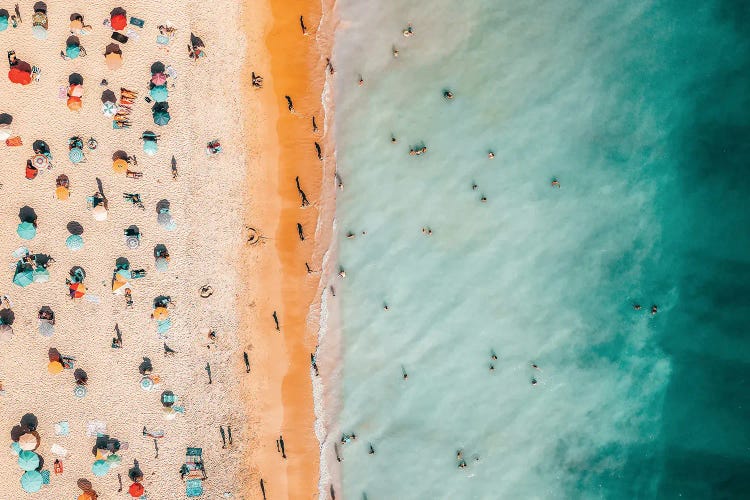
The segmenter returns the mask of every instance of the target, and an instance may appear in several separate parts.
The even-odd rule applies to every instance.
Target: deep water
[[[744,498],[750,488],[750,416],[748,316],[750,312],[750,212],[747,193],[750,164],[750,3],[722,1],[588,1],[416,0],[412,2],[341,0],[335,50],[337,166],[345,187],[337,199],[340,260],[347,277],[336,284],[344,340],[342,426],[358,438],[341,446],[344,498],[392,499],[599,498]],[[409,156],[409,148],[424,143],[425,155]],[[468,467],[459,468],[456,451],[461,450]],[[415,35],[401,36],[410,21]]]

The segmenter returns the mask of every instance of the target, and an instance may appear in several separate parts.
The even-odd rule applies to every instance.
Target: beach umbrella
[[[92,466],[92,472],[95,476],[99,477],[104,476],[108,472],[110,467],[108,463],[104,460],[96,460]]]
[[[125,14],[116,14],[111,16],[110,23],[112,29],[117,31],[122,30],[127,26],[127,20]]]
[[[150,156],[152,156],[156,154],[158,150],[158,146],[156,141],[146,140],[145,142],[144,140],[143,148],[144,152]]]
[[[105,116],[110,117],[112,117],[116,115],[118,111],[118,106],[113,102],[107,101],[102,104],[102,112]]]
[[[167,318],[169,314],[168,309],[165,307],[158,307],[154,309],[153,314],[153,318],[157,320],[162,320]]]
[[[56,197],[60,200],[67,200],[69,197],[69,190],[67,187],[63,186],[58,186],[55,191]]]
[[[23,490],[29,493],[33,493],[39,491],[43,484],[43,478],[41,473],[35,470],[31,470],[26,472],[22,475],[20,480],[21,486]]]
[[[68,91],[68,95],[72,97],[82,98],[83,94],[83,86],[80,84],[71,84],[69,87]]]
[[[8,18],[9,17],[2,15],[4,16],[0,16],[0,32],[3,31],[7,30],[9,25]]]
[[[86,387],[82,385],[77,385],[74,389],[74,395],[79,398],[81,398],[85,397],[87,390],[86,392]]]
[[[153,388],[154,384],[153,380],[149,377],[143,377],[140,383],[140,387],[145,391],[149,391]]]
[[[69,291],[71,298],[80,298],[84,296],[86,292],[85,284],[78,282],[80,283],[71,283],[69,286]]]
[[[46,155],[40,154],[35,154],[31,159],[31,164],[39,170],[45,169],[49,167],[49,159]]]
[[[51,322],[47,321],[41,321],[39,324],[39,334],[45,337],[50,337],[53,335],[54,331],[54,326]]]
[[[35,237],[37,232],[36,228],[31,222],[25,221],[19,224],[17,228],[17,233],[22,239],[26,240],[30,240]]]
[[[162,110],[158,110],[153,113],[154,123],[159,126],[163,126],[169,123],[171,117],[168,111]]]
[[[82,159],[84,158],[83,151],[79,148],[71,148],[69,152],[69,158],[71,162],[75,164],[79,163],[84,160]]]
[[[123,280],[126,281],[132,279],[132,274],[130,270],[128,269],[117,269],[115,279],[119,280]]]
[[[140,239],[136,236],[129,236],[127,237],[126,238],[126,246],[130,249],[134,249],[138,248],[140,244]]]
[[[79,57],[81,50],[79,45],[68,45],[65,50],[65,52],[66,56],[72,59]]]
[[[80,111],[82,107],[82,101],[80,97],[72,96],[68,98],[67,102],[67,106],[69,110],[74,111]]]
[[[25,433],[20,437],[18,442],[21,450],[31,451],[37,448],[39,442],[37,438],[34,434],[30,433]]]
[[[33,272],[31,268],[25,269],[15,274],[13,281],[17,286],[25,287],[33,283]]]
[[[98,205],[93,209],[92,213],[95,220],[99,221],[103,221],[107,219],[108,215],[106,208],[102,205]]]
[[[97,498],[96,494],[92,491],[84,491],[78,498],[78,500],[97,500]]]
[[[6,341],[12,339],[13,335],[13,330],[11,326],[7,324],[0,324],[0,340]]]
[[[130,283],[126,281],[115,279],[112,285],[112,289],[113,293],[123,294],[126,289],[130,288]]]
[[[150,91],[150,95],[152,99],[156,102],[163,102],[167,101],[168,97],[168,91],[166,85],[159,85],[153,87]]]
[[[47,38],[47,29],[43,28],[45,27],[40,25],[36,25],[32,27],[32,33],[35,38],[41,40],[43,40]]]
[[[48,270],[39,266],[38,268],[33,271],[33,281],[36,283],[44,283],[50,281],[50,274]]]
[[[154,73],[151,79],[151,83],[152,83],[157,86],[160,86],[165,84],[167,80],[167,76],[163,73],[159,72],[158,73]]]
[[[171,231],[171,230],[175,229],[176,225],[170,213],[165,211],[158,214],[157,219],[158,224],[166,229]]]
[[[106,462],[111,466],[115,466],[121,463],[122,460],[120,456],[115,454],[111,454],[106,458]]]
[[[83,238],[79,235],[71,234],[66,240],[66,245],[70,250],[75,251],[79,250],[83,248],[84,244]]]
[[[48,372],[53,375],[58,374],[63,371],[64,368],[62,364],[58,361],[51,361],[48,365]]]
[[[9,71],[8,76],[9,80],[14,83],[25,85],[31,83],[31,76],[30,72],[24,71],[16,67],[12,67]]]
[[[160,257],[156,259],[155,264],[157,270],[161,272],[166,272],[168,269],[168,262],[165,257]]]
[[[131,497],[137,498],[141,497],[144,493],[145,489],[142,484],[135,482],[136,483],[132,483],[128,490]]]
[[[119,158],[113,162],[113,170],[115,173],[122,174],[126,173],[128,169],[128,164],[126,160]]]
[[[10,450],[13,455],[18,456],[21,450],[20,446],[17,442],[13,442],[11,445],[11,450]]]
[[[119,69],[122,65],[122,55],[118,53],[113,52],[105,55],[105,63],[109,70],[115,70]]]
[[[31,451],[24,450],[19,453],[18,464],[21,469],[25,471],[31,471],[35,469],[39,466],[40,462],[39,455]]]

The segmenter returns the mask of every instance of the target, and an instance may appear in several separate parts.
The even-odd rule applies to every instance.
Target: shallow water
[[[342,429],[356,432],[358,440],[342,446],[343,498],[611,498],[735,498],[747,489],[749,392],[738,390],[748,377],[749,240],[743,186],[750,159],[748,6],[738,2],[496,1],[384,1],[340,0],[335,62],[338,168],[346,186],[337,199],[341,263],[348,276],[337,285],[344,342]],[[420,157],[408,155],[409,147],[423,142],[429,151]],[[457,468],[456,451],[462,450],[469,467]],[[408,21],[414,24],[414,37],[400,35]],[[453,101],[442,98],[445,88],[455,92]],[[659,304],[657,316],[649,315],[650,304]],[[499,358],[489,370],[493,349]]]

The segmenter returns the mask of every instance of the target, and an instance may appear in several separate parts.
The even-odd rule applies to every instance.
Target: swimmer
[[[489,365],[489,370],[492,371],[496,370],[495,369],[494,365],[492,364]]]
[[[489,151],[488,154],[488,158],[490,159],[494,159],[495,157],[495,155],[493,151]]]
[[[498,358],[493,349],[491,352],[491,359],[494,361],[496,361]]]
[[[658,308],[657,305],[652,305],[651,310],[651,314],[654,315],[658,312]]]
[[[340,268],[338,275],[341,278],[346,278],[346,273],[344,269],[342,268]]]
[[[395,136],[393,135],[391,135],[391,142],[392,144],[396,144],[397,142],[397,140]]]
[[[560,188],[560,183],[557,178],[553,178],[551,182],[551,186],[553,187]]]
[[[388,311],[389,310],[389,306],[386,304],[385,303],[383,307],[384,311]]]
[[[633,306],[634,310],[638,311],[641,310],[642,306],[639,304],[634,304]]]
[[[449,90],[445,90],[443,93],[444,98],[451,100],[454,98],[454,94]]]
[[[476,191],[478,187],[479,186],[475,183],[473,183],[472,186],[472,190]]]
[[[485,203],[487,201],[487,197],[483,195],[480,199],[481,202]]]
[[[409,23],[406,29],[403,30],[403,36],[409,38],[407,37],[411,37],[414,34],[412,25]]]
[[[536,386],[538,382],[536,382],[538,381],[534,378],[531,379],[531,384],[532,386]]]
[[[533,363],[531,363],[531,367],[537,370],[540,370],[537,364]]]
[[[361,88],[364,84],[364,81],[362,76],[360,74],[358,84]]]
[[[371,455],[374,455],[375,453],[375,451],[371,443],[369,445],[369,452],[367,452]]]
[[[398,49],[394,46],[392,49],[392,53],[394,58],[398,58],[399,54],[399,53]]]
[[[408,374],[407,374],[405,369],[402,364],[402,372],[403,380],[407,380],[408,378]]]
[[[331,284],[329,287],[329,288],[332,295],[334,297],[336,296],[335,289]]]
[[[356,235],[354,233],[350,232],[347,233],[347,238],[350,239],[356,238],[355,237]]]

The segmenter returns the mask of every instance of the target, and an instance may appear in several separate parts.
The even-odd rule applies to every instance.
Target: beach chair
[[[191,480],[194,479],[202,480],[207,479],[207,475],[205,469],[202,457],[202,448],[194,448],[188,447],[186,453],[186,459],[181,469],[181,475],[183,479]]]

